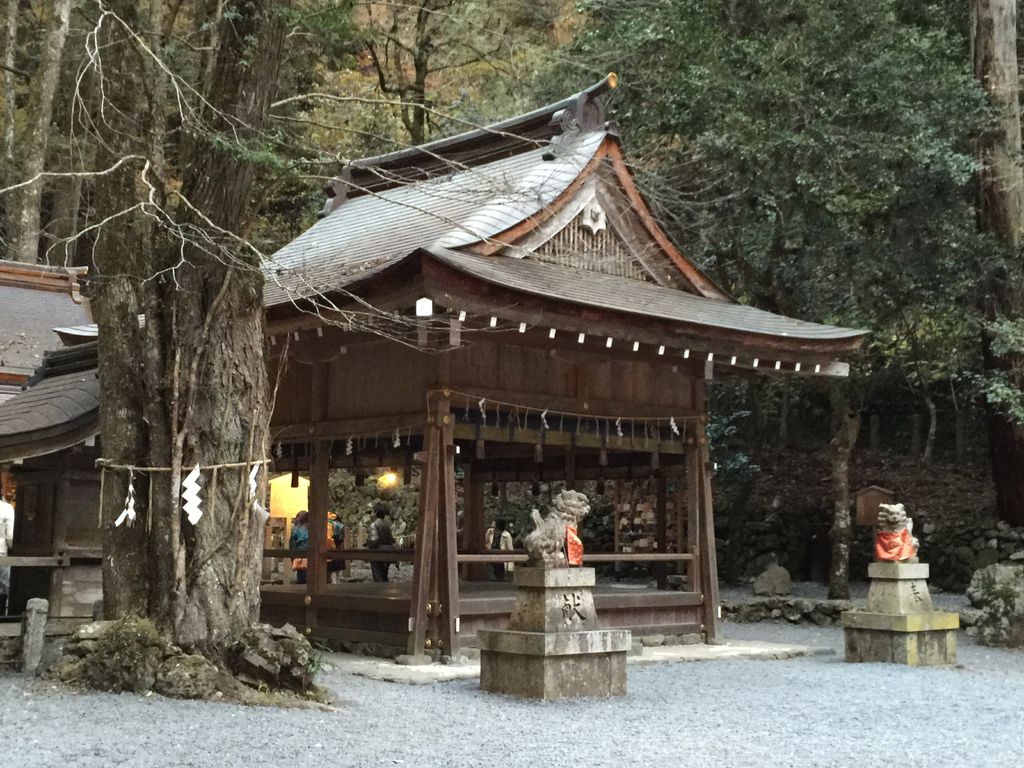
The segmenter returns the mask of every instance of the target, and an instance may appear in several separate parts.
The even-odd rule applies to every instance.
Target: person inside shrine
[[[513,549],[513,539],[511,533],[507,530],[508,524],[505,518],[500,517],[495,519],[494,523],[488,530],[486,537],[487,546],[492,550],[499,551],[509,551]],[[509,564],[503,562],[491,564],[491,581],[504,581]]]

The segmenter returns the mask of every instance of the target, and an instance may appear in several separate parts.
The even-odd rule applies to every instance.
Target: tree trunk
[[[24,186],[12,191],[7,202],[7,234],[9,247],[8,258],[33,264],[38,258],[40,223],[40,204],[43,186],[40,176],[44,170],[54,97],[60,77],[60,66],[69,26],[71,0],[52,0],[52,3],[43,5],[50,8],[39,66],[31,82],[24,134],[18,142],[18,151],[21,161],[12,183],[25,182]]]
[[[1018,263],[1022,227],[1024,223],[1024,171],[1021,166],[1021,132],[1019,98],[1019,79],[1016,44],[1016,0],[974,0],[972,8],[972,45],[974,74],[990,97],[999,115],[979,142],[979,158],[981,165],[978,217],[981,227],[998,238],[1009,251],[1005,266],[989,272],[981,309],[986,320],[1019,318],[1024,307]],[[989,437],[992,472],[997,494],[997,510],[1000,518],[1012,524],[1024,524],[1024,446],[1024,428],[993,408],[989,408]],[[1002,358],[992,353],[990,335],[986,332],[983,336],[984,365],[987,371],[1007,374],[1017,387],[1024,389],[1021,360]]]
[[[931,463],[933,456],[937,430],[937,409],[934,399],[929,392],[925,391],[923,396],[928,412],[928,427],[922,455],[922,461],[926,464]]]
[[[19,0],[7,0],[5,12],[4,23],[3,95],[4,100],[2,157],[4,171],[0,179],[6,183],[13,160],[16,90],[15,53],[16,49]]]
[[[146,614],[176,643],[215,656],[258,617],[262,522],[251,510],[248,486],[249,463],[264,460],[268,441],[269,391],[264,355],[262,276],[258,256],[233,235],[243,231],[256,170],[246,147],[259,139],[276,85],[284,38],[283,4],[238,0],[222,19],[211,84],[206,97],[210,108],[177,163],[184,169],[181,196],[185,203],[175,213],[181,227],[156,231],[152,248],[140,248],[149,280],[130,282],[146,324],[133,343],[119,343],[112,326],[131,322],[128,310],[116,315],[118,291],[117,264],[109,263],[97,308],[100,336],[114,334],[101,348],[101,363],[112,372],[104,378],[104,444],[136,457],[119,463],[163,467],[149,476],[149,528],[148,557]],[[202,517],[195,526],[182,517],[181,476],[197,464],[202,468]],[[131,571],[133,553],[117,545],[105,560],[109,583],[116,584],[119,570]],[[123,399],[112,387],[136,387],[142,395],[106,417],[108,402]],[[161,118],[153,115],[151,159],[159,167]],[[120,431],[142,430],[145,448],[118,443]],[[134,256],[121,249],[122,263]]]
[[[830,532],[832,544],[832,553],[829,586],[829,599],[849,599],[849,555],[852,536],[849,493],[849,466],[851,454],[859,433],[860,415],[851,412],[847,383],[833,383],[831,390],[832,420],[836,431],[830,443],[831,471],[834,503],[833,522]]]

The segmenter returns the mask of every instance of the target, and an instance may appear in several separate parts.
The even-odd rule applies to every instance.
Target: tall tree
[[[1016,525],[1024,525],[1024,418],[1005,407],[1012,402],[1019,403],[1024,386],[1024,347],[1007,340],[1024,317],[1024,284],[1022,278],[1020,246],[1024,221],[1024,171],[1022,167],[1019,71],[1017,53],[1017,0],[974,0],[972,8],[972,42],[974,74],[997,110],[991,126],[979,139],[979,159],[981,164],[978,218],[981,228],[995,237],[1006,253],[988,273],[983,285],[982,312],[989,324],[983,335],[984,361],[989,377],[989,436],[992,472],[997,492],[997,505],[1000,518]]]
[[[42,174],[44,170],[55,94],[59,83],[62,58],[70,20],[71,0],[54,0],[41,4],[45,30],[38,66],[31,81],[23,131],[18,138],[17,155],[19,159],[15,179],[22,184],[6,200],[6,226],[8,245],[8,258],[18,261],[34,263],[38,257],[40,226],[40,206],[43,188]]]
[[[146,15],[126,1],[117,7],[118,15],[107,19],[106,55],[119,61],[121,99],[135,86],[145,87],[148,98],[138,127],[147,126],[150,144],[130,186],[112,180],[104,194],[104,215],[118,220],[105,229],[98,247],[95,313],[100,332],[100,375],[105,385],[101,427],[105,454],[115,465],[160,467],[145,487],[136,479],[136,491],[149,526],[109,529],[104,571],[105,598],[110,614],[143,613],[178,643],[213,654],[257,618],[262,521],[251,511],[248,489],[249,465],[266,457],[269,417],[269,395],[264,357],[262,279],[258,254],[239,236],[245,229],[257,162],[262,155],[263,130],[283,57],[287,4],[232,0],[218,17],[218,47],[201,108],[184,116],[190,135],[173,159],[183,171],[179,192],[168,183],[166,101],[147,69],[135,65],[155,52],[133,30],[143,28],[162,29],[160,1],[155,0]],[[205,516],[194,526],[183,519],[181,503],[182,477],[195,465],[203,467]],[[130,475],[119,469],[104,500],[108,518]],[[149,189],[141,206],[132,202],[130,192]]]

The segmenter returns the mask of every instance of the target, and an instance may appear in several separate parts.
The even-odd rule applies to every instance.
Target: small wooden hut
[[[484,486],[514,481],[564,482],[569,488],[585,480],[647,481],[655,488],[648,545],[640,551],[587,552],[586,563],[659,562],[681,573],[682,590],[598,588],[594,596],[604,621],[641,635],[702,633],[711,642],[718,634],[718,595],[707,420],[706,383],[719,374],[845,376],[849,367],[839,359],[859,346],[863,332],[774,315],[736,302],[673,244],[651,214],[624,157],[617,128],[606,120],[599,96],[614,85],[614,76],[556,104],[465,134],[350,164],[328,187],[322,219],[272,257],[267,273],[267,319],[278,386],[272,424],[279,469],[309,472],[312,523],[307,585],[267,585],[263,591],[263,616],[274,623],[288,621],[317,636],[453,654],[482,628],[502,623],[515,599],[510,586],[463,579],[476,565],[526,559],[520,552],[493,552],[484,547]],[[328,550],[325,532],[331,468],[407,467],[420,464],[419,512],[414,550]],[[412,562],[412,584],[327,584],[327,562],[332,559]],[[463,501],[461,537],[457,536],[459,498]],[[285,557],[287,550],[268,549],[267,556]]]
[[[49,600],[51,617],[69,621],[92,619],[94,603],[102,597],[101,572],[102,543],[98,517],[100,480],[94,464],[100,453],[97,444],[100,390],[96,369],[96,342],[45,353],[42,363],[27,381],[24,390],[0,404],[0,467],[7,467],[16,487],[14,542],[7,557],[0,558],[0,565],[12,566],[9,614],[21,614],[28,599],[41,596]]]

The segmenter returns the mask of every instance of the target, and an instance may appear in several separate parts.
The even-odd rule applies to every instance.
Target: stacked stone
[[[632,644],[629,630],[599,628],[592,592],[595,581],[594,568],[525,566],[515,569],[514,581],[517,587],[517,595],[508,630],[479,630],[477,636],[481,660],[481,688],[487,692],[509,694],[525,698],[556,699],[584,696],[618,696],[626,694],[626,656]]]
[[[722,602],[723,618],[740,623],[754,623],[764,621],[787,622],[793,624],[814,624],[820,626],[832,626],[840,623],[842,612],[854,609],[854,602],[842,600],[819,600],[786,596],[770,596],[766,597],[756,597],[748,601],[734,603],[726,601]]]
[[[956,663],[956,633],[959,626],[958,614],[934,610],[927,584],[929,565],[917,562],[876,562],[869,565],[868,574],[871,581],[866,610],[850,610],[842,614],[847,662],[884,662],[918,666],[950,665]]]

